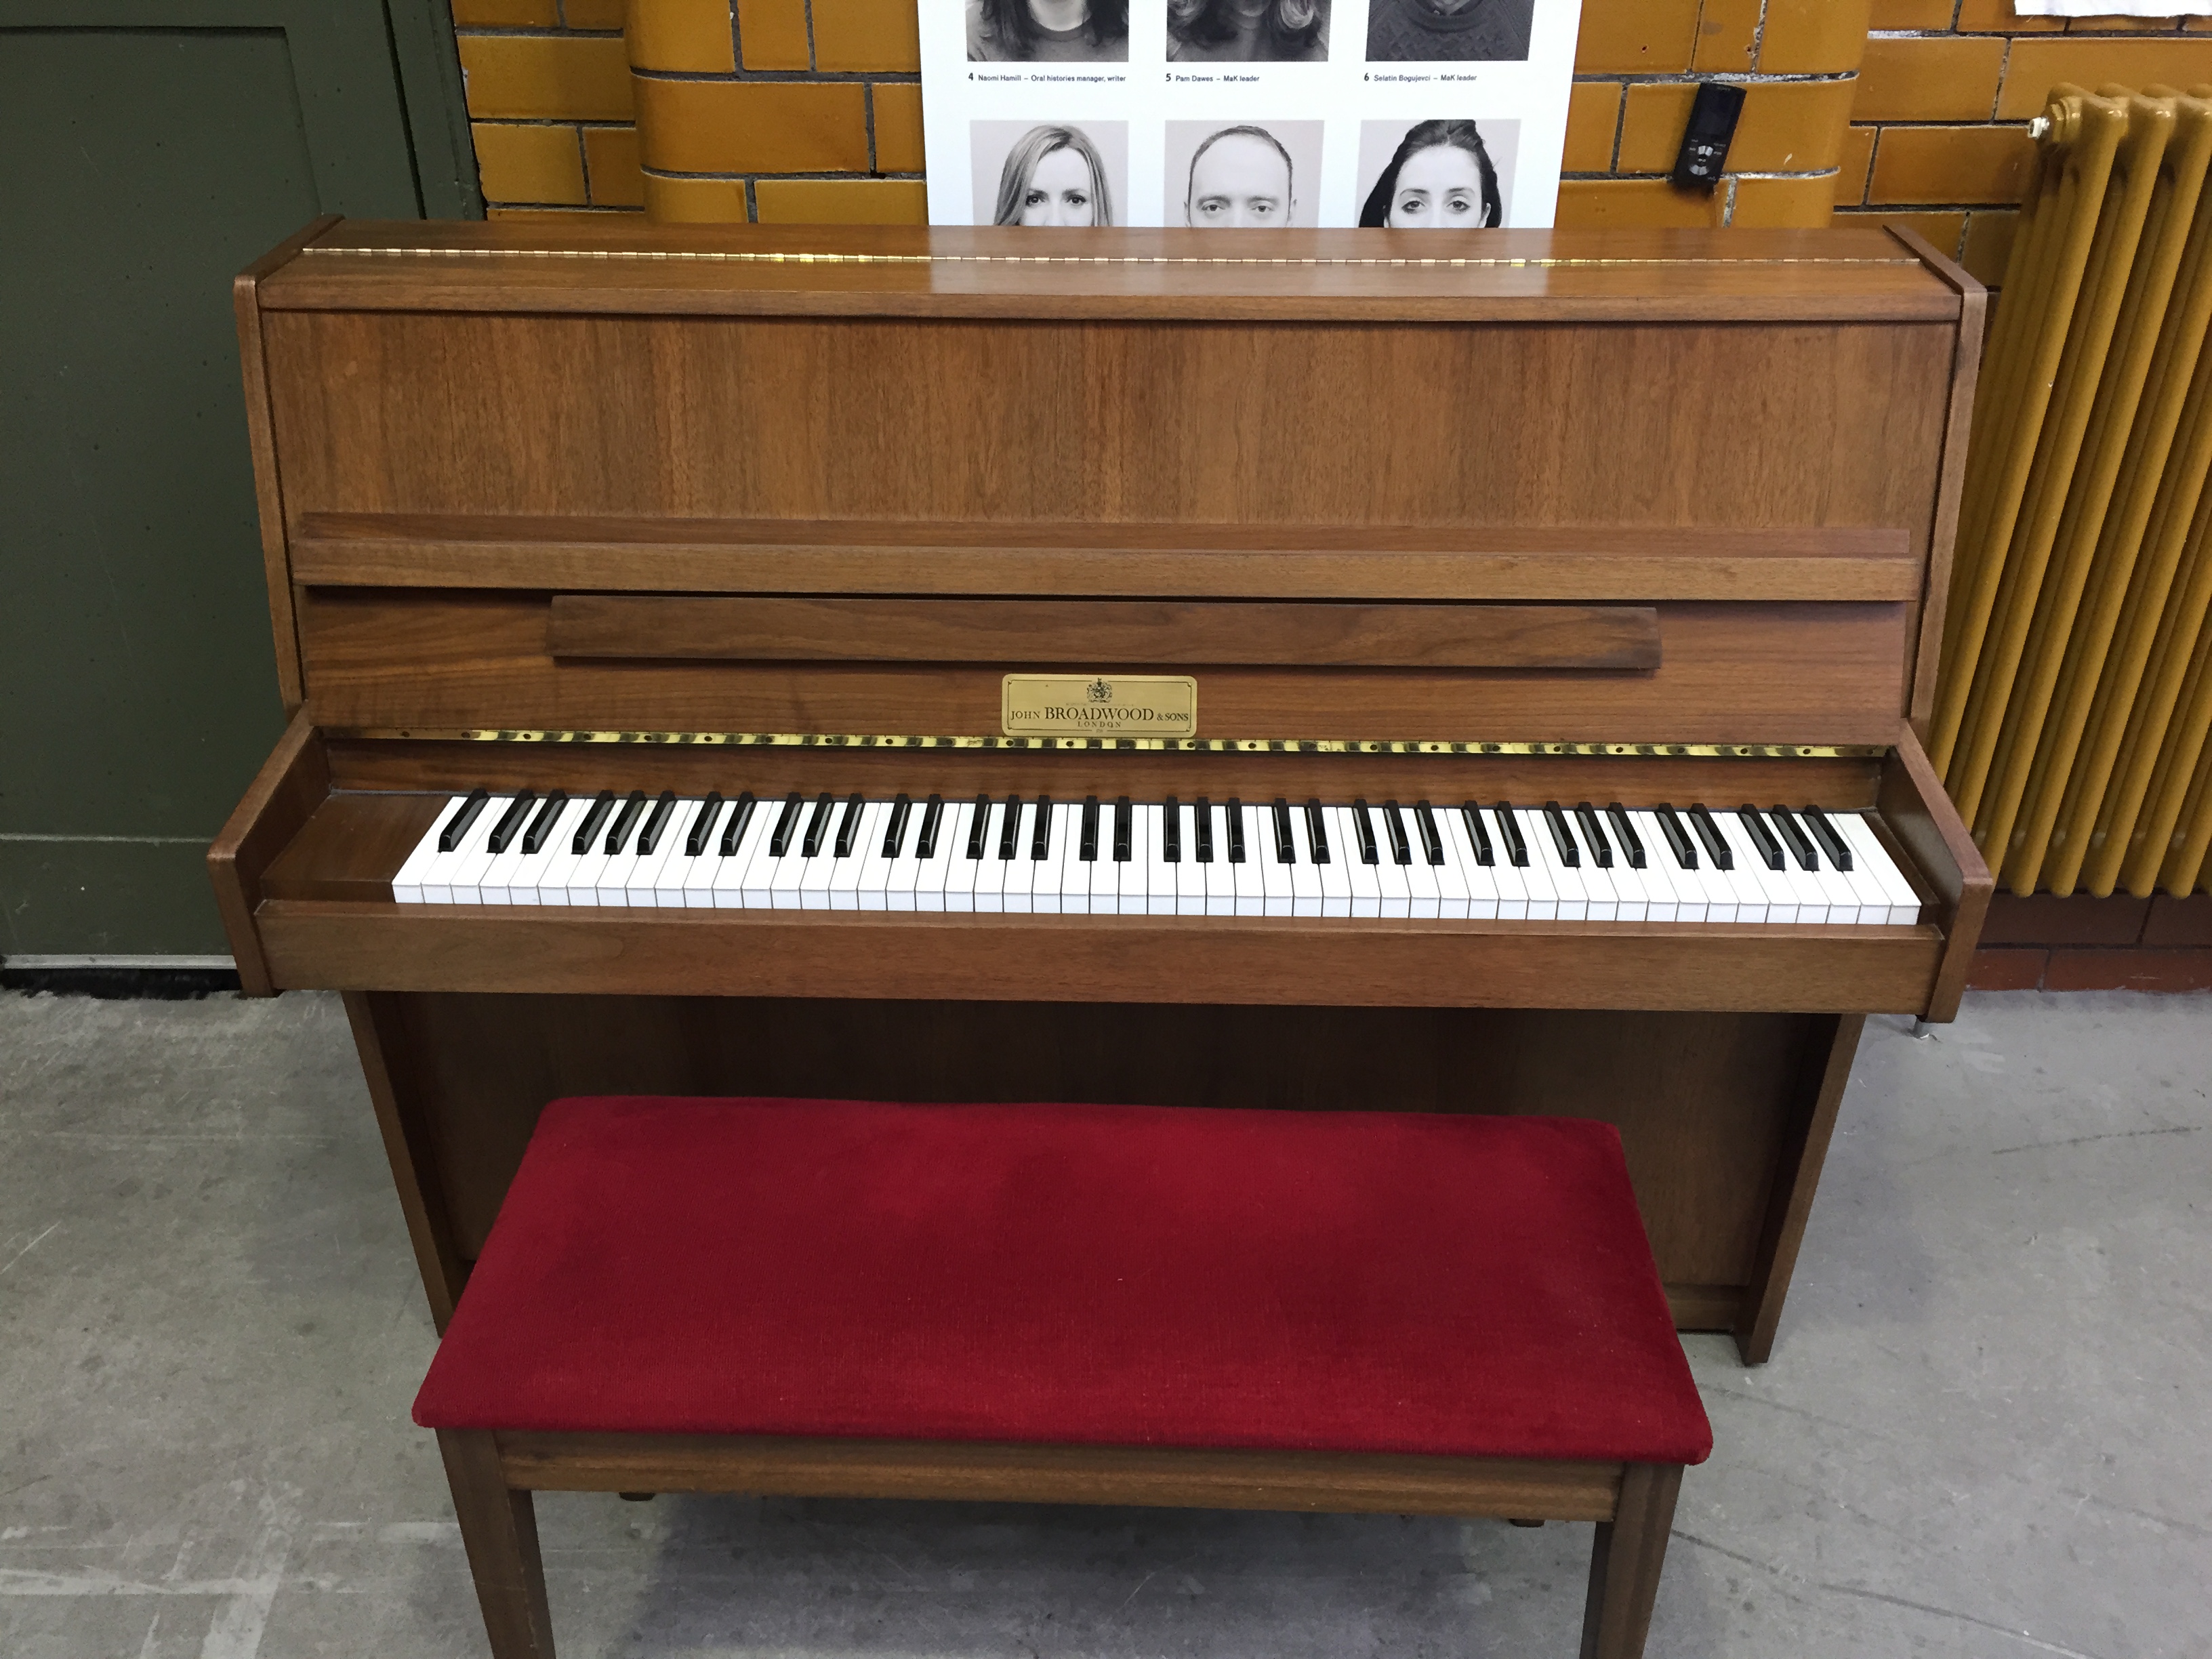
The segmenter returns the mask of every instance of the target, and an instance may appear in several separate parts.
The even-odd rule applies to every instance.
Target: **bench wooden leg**
[[[1626,1464],[1614,1520],[1596,1525],[1581,1652],[1583,1659],[1641,1659],[1651,1620],[1682,1471],[1681,1465]]]
[[[550,1619],[531,1492],[507,1486],[494,1435],[487,1431],[439,1430],[438,1439],[494,1659],[555,1659]]]

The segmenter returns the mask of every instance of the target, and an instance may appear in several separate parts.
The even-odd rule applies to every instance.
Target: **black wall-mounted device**
[[[1698,87],[1682,143],[1672,174],[1672,182],[1677,186],[1699,189],[1709,193],[1720,181],[1727,154],[1746,97],[1741,86],[1710,81]]]

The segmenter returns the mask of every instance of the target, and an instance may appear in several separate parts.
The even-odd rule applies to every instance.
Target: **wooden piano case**
[[[292,726],[210,856],[246,987],[344,991],[434,1313],[447,1317],[543,1103],[566,1092],[647,1091],[1574,1113],[1617,1122],[1679,1319],[1765,1356],[1864,1016],[1951,1017],[1989,893],[1989,876],[1920,753],[1984,296],[1948,262],[1890,233],[1166,234],[366,224],[322,221],[241,277],[239,301],[274,628]],[[1870,813],[1927,902],[1911,927],[645,910],[395,904],[390,878],[448,797],[476,787],[917,793],[1804,803]],[[1003,676],[1050,672],[1194,677],[1198,735],[1188,742],[1018,743],[1000,732]]]

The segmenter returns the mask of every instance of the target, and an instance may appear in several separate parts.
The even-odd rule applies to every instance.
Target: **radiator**
[[[2000,883],[2014,893],[2189,893],[2206,881],[2212,824],[2212,350],[2206,348],[2212,313],[2212,88],[2084,90],[2060,85],[2037,128],[2038,160],[1996,310],[1968,453],[1929,750]]]

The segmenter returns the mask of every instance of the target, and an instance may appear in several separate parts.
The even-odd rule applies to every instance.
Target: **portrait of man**
[[[1367,58],[1370,62],[1525,61],[1528,55],[1534,0],[1371,0],[1369,19]]]
[[[1321,122],[1273,122],[1218,126],[1205,123],[1169,123],[1168,137],[1167,220],[1200,228],[1267,228],[1314,224],[1321,145]]]

